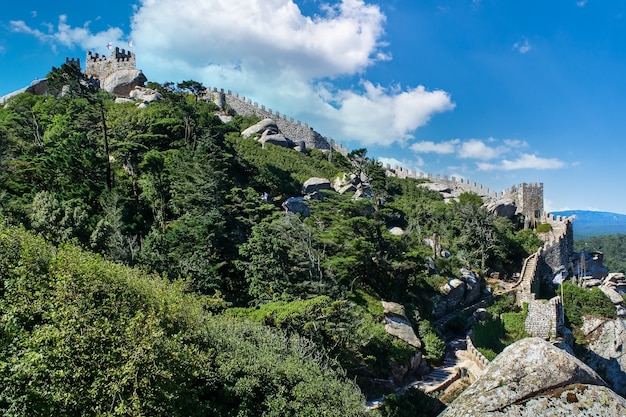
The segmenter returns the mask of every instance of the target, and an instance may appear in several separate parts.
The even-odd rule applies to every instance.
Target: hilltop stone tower
[[[525,219],[525,226],[531,228],[536,227],[542,220],[544,213],[543,183],[523,183],[519,185],[516,196],[517,212],[522,214]]]
[[[125,98],[129,97],[131,91],[136,87],[143,87],[147,79],[141,70],[136,69],[136,61],[135,54],[129,51],[116,47],[109,57],[101,56],[97,53],[88,52],[86,65],[84,73],[87,77],[99,80],[100,88],[119,97]]]
[[[86,66],[84,73],[89,76],[102,80],[117,71],[127,69],[132,70],[136,70],[136,61],[135,54],[130,51],[116,47],[109,57],[101,56],[97,53],[88,52]]]

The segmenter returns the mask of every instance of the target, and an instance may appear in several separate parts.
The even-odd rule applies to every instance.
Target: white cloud
[[[465,159],[469,158],[487,160],[492,159],[500,155],[504,150],[493,147],[487,146],[483,141],[476,139],[470,139],[470,140],[463,142],[460,146],[458,150],[458,156]]]
[[[495,170],[508,171],[524,169],[535,169],[542,170],[563,168],[567,164],[555,158],[542,158],[532,154],[521,154],[519,158],[515,160],[503,160],[499,163],[478,163],[477,166],[480,171],[491,171]]]
[[[386,18],[378,6],[359,0],[343,0],[319,6],[317,14],[305,16],[293,0],[254,0],[190,2],[186,0],[140,0],[131,19],[132,32],[126,35],[118,28],[111,28],[103,32],[91,33],[87,22],[83,27],[70,27],[65,16],[60,17],[58,25],[45,31],[33,29],[21,21],[10,22],[14,31],[28,33],[46,42],[107,53],[105,47],[110,40],[115,45],[126,45],[127,38],[133,40],[138,65],[150,80],[159,82],[195,79],[208,86],[229,89],[296,119],[304,120],[324,135],[343,141],[357,141],[361,145],[403,143],[412,138],[415,130],[424,125],[437,113],[455,108],[449,93],[439,90],[429,91],[423,86],[382,86],[363,78],[365,70],[378,62],[392,59],[385,49],[384,28]],[[345,86],[355,76],[362,79],[352,87]]]
[[[584,7],[588,2],[588,0],[580,0],[582,1],[577,1],[576,4],[578,7]]]
[[[424,160],[418,157],[417,159],[413,160],[403,160],[401,161],[395,158],[385,157],[380,157],[376,159],[385,167],[388,165],[394,170],[397,166],[400,166],[411,171],[419,172],[423,172],[421,168],[424,164]]]
[[[67,16],[60,15],[56,28],[50,24],[44,25],[48,28],[47,32],[32,28],[23,21],[10,21],[10,27],[12,31],[31,35],[39,39],[40,41],[50,43],[54,50],[58,44],[68,47],[73,47],[77,45],[86,50],[102,49],[110,41],[115,41],[121,39],[123,35],[123,31],[118,28],[110,28],[104,31],[93,34],[89,29],[88,22],[82,27],[72,27],[67,24]]]
[[[465,140],[455,139],[436,143],[432,141],[425,141],[417,142],[411,145],[410,149],[417,153],[455,154],[456,157],[462,159],[475,159],[488,160],[496,158],[504,154],[509,153],[519,148],[525,147],[529,144],[523,141],[510,139],[500,140],[490,137],[484,140],[478,139],[471,139]]]
[[[191,66],[227,65],[237,64],[243,69],[267,72],[293,70],[308,78],[329,77],[360,72],[378,60],[390,58],[382,51],[385,17],[377,5],[367,5],[363,0],[344,0],[337,4],[320,8],[320,14],[312,17],[303,15],[293,0],[252,0],[191,2],[184,0],[143,0],[132,20],[132,36],[138,46],[142,44],[142,52],[151,60],[161,57],[173,56]]]
[[[379,85],[375,85],[368,81],[362,81],[364,92],[342,90],[336,96],[340,103],[338,109],[330,114],[336,126],[340,126],[342,136],[350,138],[359,138],[360,143],[386,145],[396,142],[402,143],[413,137],[411,133],[428,122],[434,114],[453,109],[455,105],[451,100],[449,94],[442,90],[428,91],[422,86],[404,91],[385,88]]]
[[[456,152],[457,146],[461,143],[460,139],[453,139],[453,140],[436,143],[431,141],[425,141],[417,142],[411,145],[410,149],[417,153],[428,153],[447,154],[451,154]]]
[[[532,48],[527,38],[522,38],[522,40],[513,44],[513,49],[518,51],[522,54],[525,54],[529,52]]]
[[[503,141],[506,146],[513,149],[518,148],[524,148],[528,146],[528,143],[525,141],[514,139],[504,139]]]

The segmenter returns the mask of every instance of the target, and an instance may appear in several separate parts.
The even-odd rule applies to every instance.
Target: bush
[[[305,339],[257,324],[206,314],[206,298],[188,293],[186,282],[171,282],[165,278],[109,262],[69,245],[56,249],[24,231],[0,227],[0,360],[0,415],[134,415],[204,416],[303,415],[311,416],[332,415],[359,416],[363,413],[363,399],[355,385],[329,366],[318,353],[317,347]]]
[[[436,330],[430,322],[426,320],[420,322],[418,328],[418,332],[422,342],[425,355],[425,359],[434,363],[437,364],[441,363],[445,354],[445,350],[446,346],[444,340],[437,334]]]
[[[472,340],[477,349],[488,359],[491,360],[507,346],[517,341],[529,336],[525,330],[525,322],[528,311],[528,307],[525,303],[522,312],[502,312],[499,316],[494,315],[489,319],[482,322],[477,322],[473,327]],[[494,309],[489,311],[501,311],[503,307],[508,305],[509,297],[502,298],[491,307]]]
[[[546,233],[551,231],[552,230],[552,226],[548,223],[542,223],[537,226],[536,231],[538,233]]]
[[[611,301],[600,289],[596,287],[589,289],[580,288],[576,285],[569,282],[563,282],[563,289],[564,297],[563,304],[564,310],[567,321],[572,325],[580,327],[583,322],[583,315],[599,316],[613,319],[617,317],[615,306]]]
[[[437,416],[443,407],[441,402],[418,389],[412,388],[401,394],[391,394],[384,397],[383,402],[377,411],[377,414],[382,417],[433,417]]]

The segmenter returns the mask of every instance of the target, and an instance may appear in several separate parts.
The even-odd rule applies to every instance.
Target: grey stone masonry
[[[97,53],[93,54],[90,50],[87,54],[86,67],[84,72],[87,76],[91,76],[101,80],[105,78],[109,75],[121,69],[136,69],[136,58],[134,53],[116,47],[109,57],[101,56]]]
[[[304,142],[307,148],[313,148],[325,150],[330,150],[331,146],[328,140],[306,123],[289,118],[284,114],[268,109],[264,106],[250,100],[246,100],[245,96],[240,96],[229,91],[226,92],[222,89],[213,88],[213,90],[207,88],[207,99],[211,100],[222,108],[228,107],[237,114],[244,115],[255,115],[261,118],[270,118],[274,120],[281,132],[295,143]],[[340,145],[333,149],[343,154],[344,147]]]
[[[534,337],[539,337],[545,340],[554,340],[561,332],[563,324],[563,315],[561,298],[557,296],[549,300],[536,300],[528,302],[528,314],[525,323],[525,329],[527,333]]]

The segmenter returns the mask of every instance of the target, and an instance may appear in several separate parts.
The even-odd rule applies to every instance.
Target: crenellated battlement
[[[223,109],[228,107],[237,114],[244,115],[255,115],[262,118],[270,118],[276,121],[278,127],[285,136],[297,143],[304,142],[307,148],[314,148],[324,150],[332,150],[340,153],[344,155],[348,155],[348,148],[341,144],[337,144],[334,139],[325,137],[316,131],[306,123],[288,116],[251,100],[243,95],[227,90],[207,87],[205,99],[213,102]]]
[[[72,58],[66,57],[66,59],[65,64],[74,66],[78,68],[79,69],[81,69],[81,62],[79,58]]]
[[[109,57],[88,51],[86,66],[84,73],[88,76],[100,79],[103,79],[115,72],[122,69],[136,69],[136,61],[135,54],[130,51],[116,47]]]

